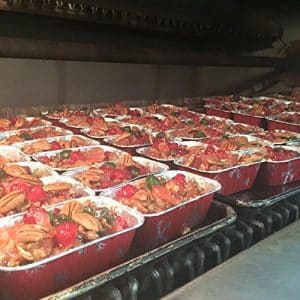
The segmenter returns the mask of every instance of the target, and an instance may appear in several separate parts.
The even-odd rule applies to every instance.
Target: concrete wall
[[[171,66],[143,65],[108,63],[64,62],[14,59],[0,59],[0,96],[1,106],[15,105],[19,106],[30,105],[41,105],[61,103],[83,103],[103,101],[114,101],[122,99],[150,99],[165,98],[188,97],[212,94],[217,90],[233,85],[239,82],[256,76],[270,69],[244,68],[223,68],[201,67]]]

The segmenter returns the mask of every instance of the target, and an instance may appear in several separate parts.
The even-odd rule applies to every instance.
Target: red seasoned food
[[[232,123],[228,129],[227,134],[249,134],[259,132],[263,132],[264,130],[260,127],[247,124],[241,123]]]
[[[138,161],[134,160],[130,154],[124,154],[118,161],[114,162],[106,162],[100,166],[95,166],[91,167],[84,171],[75,174],[74,178],[82,183],[87,186],[95,190],[105,189],[133,179],[137,177],[145,175],[151,173],[151,169],[147,166],[142,165]]]
[[[63,108],[51,108],[47,111],[43,113],[47,118],[52,119],[58,119],[67,118],[75,116],[80,117],[88,115],[92,114],[91,113],[91,111],[87,108],[82,107],[75,109],[70,110],[69,108],[65,107]]]
[[[152,175],[138,181],[134,184],[129,184],[122,187],[116,192],[116,199],[128,206],[133,207],[145,214],[157,213],[166,210],[171,207],[189,200],[208,192],[209,186],[201,185],[192,179],[188,179],[184,174],[178,174],[170,179],[165,179],[162,177]]]
[[[193,151],[189,151],[189,154],[178,160],[179,164],[186,167],[190,167],[202,171],[216,171],[231,168],[243,164],[248,164],[260,161],[263,159],[263,156],[256,152],[247,154],[240,154],[236,152],[226,151],[212,145],[208,145],[205,150],[200,151],[196,149]]]
[[[196,139],[194,140],[210,137],[219,137],[224,135],[224,131],[219,129],[217,129],[203,125],[197,125],[195,126],[191,126],[181,129],[170,130],[170,134],[176,137],[182,138],[185,139]]]
[[[32,173],[28,167],[17,165],[8,165],[1,169],[0,170],[0,215],[1,217],[25,211],[26,210],[33,206],[37,207],[57,203],[69,199],[82,197],[87,195],[87,192],[77,186],[74,182],[60,178],[49,177],[41,179]]]
[[[289,142],[293,142],[300,141],[299,134],[293,132],[282,130],[275,130],[273,131],[267,131],[259,133],[256,133],[255,136],[271,142],[272,143],[277,144],[281,144]]]
[[[16,116],[18,117],[10,118],[0,118],[0,131],[5,131],[16,130],[24,128],[30,128],[47,125],[51,125],[51,123],[44,120],[39,117],[30,117]]]
[[[138,127],[125,126],[124,129],[125,131],[121,134],[111,138],[104,140],[116,146],[128,146],[132,147],[135,146],[139,146],[149,144],[151,144],[153,140],[151,134],[144,130]]]
[[[44,127],[39,127],[32,129],[23,129],[15,131],[9,132],[0,139],[0,145],[9,145],[20,142],[36,139],[46,138],[60,136],[73,134],[71,132],[58,127],[50,126],[46,126]]]
[[[172,142],[169,141],[165,139],[156,139],[151,146],[144,148],[142,152],[143,155],[148,156],[155,159],[168,160],[172,160],[178,157],[180,157],[187,154],[188,152],[185,146]]]
[[[276,161],[283,161],[293,159],[299,157],[300,157],[300,156],[299,152],[279,147],[265,147],[265,156],[267,160]]]
[[[90,148],[81,148],[77,150],[68,149],[60,151],[50,152],[46,155],[43,153],[38,154],[40,155],[35,156],[35,159],[53,168],[58,169],[72,169],[78,167],[88,166],[96,163],[100,163],[104,161],[113,160],[117,158],[118,156],[117,152],[113,152],[107,151],[100,147],[92,147]]]
[[[220,138],[210,139],[208,139],[204,141],[203,142],[207,144],[217,146],[217,147],[227,151],[235,151],[248,149],[257,148],[261,148],[265,146],[264,142],[260,140],[250,136],[246,136],[239,135],[235,136],[224,136]]]
[[[91,126],[93,127],[83,129],[82,132],[91,137],[98,138],[103,138],[109,136],[119,135],[125,132],[127,128],[118,122],[105,122],[101,124],[99,124],[96,126]]]
[[[78,128],[84,128],[94,126],[100,126],[105,123],[105,121],[103,117],[97,116],[84,115],[82,116],[70,116],[70,117],[65,119],[61,119],[60,122],[66,125],[66,126]]]
[[[104,115],[118,116],[119,115],[129,115],[138,116],[142,114],[142,110],[138,108],[131,108],[124,104],[120,102],[118,102],[108,107],[104,108],[95,109],[94,112],[95,114]]]
[[[300,125],[300,113],[284,113],[277,117],[276,120],[284,122],[296,124]]]
[[[60,149],[75,148],[86,146],[91,146],[97,144],[98,142],[92,140],[78,135],[73,135],[73,136],[44,139],[34,140],[30,142],[20,143],[22,144],[17,144],[15,145],[25,153],[29,155],[45,151],[58,150]]]

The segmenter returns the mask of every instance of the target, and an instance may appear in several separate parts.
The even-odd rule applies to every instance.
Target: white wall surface
[[[49,105],[59,103],[88,103],[106,101],[115,101],[123,99],[148,99],[189,97],[209,94],[255,76],[269,70],[268,69],[246,68],[224,68],[202,67],[171,66],[144,65],[109,63],[72,62],[13,59],[0,59],[0,96],[1,106]]]

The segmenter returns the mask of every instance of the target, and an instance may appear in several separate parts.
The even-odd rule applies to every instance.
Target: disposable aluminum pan
[[[213,201],[206,217],[206,222],[202,226],[191,231],[185,235],[178,238],[153,250],[145,255],[141,255],[134,258],[121,265],[104,272],[92,277],[55,294],[52,294],[43,300],[53,300],[80,299],[85,295],[93,293],[95,290],[100,291],[105,283],[110,282],[114,282],[119,278],[127,275],[129,270],[136,274],[143,265],[151,263],[164,258],[173,252],[180,249],[185,246],[189,246],[193,243],[199,243],[199,239],[203,240],[206,237],[218,232],[222,229],[227,228],[236,221],[237,215],[234,209],[230,206],[220,202]],[[134,292],[136,285],[132,285],[131,291]],[[171,277],[172,279],[172,273],[168,273]]]
[[[65,127],[69,127],[73,129],[74,127],[74,129],[78,129],[87,128],[91,126],[92,125],[87,124],[89,125],[74,125],[68,124],[69,119],[67,118],[61,118],[59,121],[59,123],[63,124]]]
[[[51,123],[53,122],[49,121],[43,119],[38,120],[40,121],[40,124],[29,127],[19,128],[21,129],[25,129],[38,127],[45,126],[50,126],[53,124]],[[25,117],[25,120],[29,122],[33,121],[33,120],[37,118],[35,117]]]
[[[149,170],[150,170],[148,174],[141,175],[113,186],[107,187],[109,188],[99,189],[94,189],[90,188],[96,193],[100,193],[112,188],[115,188],[125,183],[153,174],[155,174],[163,172],[169,170],[169,168],[167,165],[142,157],[137,156],[133,156],[132,159],[133,161],[138,163],[145,167],[149,168]],[[76,175],[82,173],[91,168],[92,167],[86,167],[78,169],[71,171],[65,172],[61,175],[64,176],[69,177],[79,181],[80,180],[76,179]],[[93,165],[93,167],[101,167],[105,162],[104,163]]]
[[[282,146],[278,148],[295,151],[298,152],[299,156],[294,158],[282,161],[276,161],[268,160],[263,164],[259,172],[258,177],[259,182],[266,185],[273,186],[277,186],[295,182],[300,180],[300,152],[299,147]]]
[[[223,195],[227,195],[246,190],[250,189],[253,185],[256,178],[261,165],[263,161],[256,162],[249,164],[244,164],[216,171],[211,171],[201,170],[189,166],[185,166],[182,161],[182,157],[178,159],[174,160],[174,164],[179,167],[179,169],[191,172],[216,180],[220,183],[222,187],[219,192],[219,193]]]
[[[129,226],[129,228],[113,234],[105,236],[71,249],[36,262],[21,266],[15,267],[0,267],[0,300],[24,300],[37,299],[70,286],[87,278],[116,265],[123,262],[127,258],[136,229],[140,227],[144,221],[143,216],[137,212],[111,199],[103,197],[86,197],[76,200],[82,202],[89,199],[96,203],[98,206],[111,207],[115,208],[120,215],[124,217]],[[18,215],[0,220],[0,228],[8,227],[22,220],[22,215]],[[62,207],[63,204],[53,205],[48,209],[52,210],[56,207]]]
[[[152,249],[165,243],[183,234],[187,229],[202,223],[211,204],[214,195],[221,187],[218,182],[189,172],[177,171],[169,171],[159,174],[159,177],[167,179],[173,178],[176,174],[184,174],[189,179],[195,180],[201,185],[209,186],[210,187],[208,192],[158,213],[147,214],[143,214],[145,218],[145,222],[143,226],[137,230],[133,244],[135,248],[139,252],[143,252]],[[103,195],[115,199],[115,195],[118,189],[111,189],[103,193]],[[139,179],[130,183],[134,185],[144,179]]]
[[[29,161],[30,161],[30,157],[26,155],[21,151],[17,148],[13,147],[14,146],[2,145],[4,146],[0,146],[0,157],[4,157],[4,158],[9,160],[10,163],[16,162]]]
[[[21,166],[28,167],[34,175],[40,178],[44,177],[53,176],[59,176],[57,172],[53,170],[49,167],[46,165],[39,162],[27,161],[23,162],[19,162],[7,164],[10,165],[17,165]]]
[[[72,138],[77,137],[78,137],[85,141],[85,145],[80,147],[89,146],[95,146],[100,144],[99,142],[84,136],[80,135],[70,135],[66,136],[62,136],[47,138],[33,140],[17,143],[14,144],[14,148],[15,147],[19,149],[27,155],[31,155],[24,152],[24,147],[35,143],[39,141],[46,141],[50,143],[56,141],[56,142],[61,141],[68,141],[68,142],[72,140]],[[45,150],[43,151],[39,151],[42,152],[46,152]],[[67,149],[68,148],[64,148],[63,150]],[[48,151],[52,151],[54,150],[50,150]]]
[[[287,122],[281,121],[277,119],[280,115],[275,115],[277,116],[271,116],[267,118],[268,124],[268,130],[275,130],[275,129],[292,131],[295,132],[300,133],[300,124],[291,123]],[[288,114],[299,114],[300,116],[300,112],[291,112]]]
[[[97,115],[109,117],[113,117],[112,118],[120,116],[120,114],[114,114],[106,113],[105,108],[97,108],[99,109],[94,109],[93,112],[96,116]],[[130,106],[129,111],[135,112],[133,111],[137,111],[141,114],[145,114],[145,112],[143,108],[137,107],[131,107]]]
[[[49,117],[49,112],[47,109],[46,111],[42,111],[41,114],[44,117],[51,120],[57,120],[57,121],[63,118],[61,117],[55,117],[50,115]],[[74,113],[78,111],[81,112],[85,112],[88,110],[84,109],[80,110],[80,109],[78,110],[69,110],[69,113],[75,112]]]
[[[10,137],[18,134],[21,132],[23,132],[29,130],[34,132],[40,130],[44,128],[52,128],[57,132],[57,136],[73,135],[72,131],[64,129],[59,127],[53,126],[42,126],[40,127],[36,127],[32,129],[23,129],[12,131],[10,131],[0,132],[0,142]]]
[[[295,137],[295,140],[291,141],[289,141],[275,142],[268,141],[269,140],[262,138],[264,137],[257,137],[259,138],[269,142],[270,143],[273,145],[280,145],[291,144],[289,145],[294,146],[292,145],[300,142],[300,134],[299,134],[292,132],[294,137]],[[271,130],[276,133],[277,132],[286,132],[286,130]],[[267,132],[266,133],[267,135]]]
[[[249,143],[254,142],[256,142],[261,145],[259,146],[255,146],[253,145],[248,148],[241,149],[237,150],[234,151],[244,153],[250,150],[250,151],[259,149],[260,147],[271,146],[272,146],[272,143],[263,139],[254,136],[243,134],[238,134],[236,135],[232,135],[228,138],[233,137],[246,137]],[[209,143],[209,141],[205,140],[203,140],[202,143],[208,145]],[[219,148],[218,145],[213,145]],[[215,139],[209,139],[212,141]],[[216,140],[218,139],[217,137]],[[224,150],[226,150],[225,148]]]
[[[232,127],[229,133],[230,134],[254,134],[258,132],[264,132],[264,129],[260,127],[256,126],[253,126],[249,124],[241,123],[234,122],[233,124],[232,122]],[[235,128],[237,126],[238,126],[241,125],[247,128],[248,126],[249,131],[237,132]]]
[[[112,136],[114,137],[109,137],[104,139],[104,142],[115,147],[127,152],[131,153],[133,156],[135,153],[136,149],[140,147],[144,147],[149,145],[151,144],[150,140],[149,143],[138,144],[128,145],[121,145],[115,142],[115,139],[119,136]],[[150,137],[151,133],[147,132],[146,132]]]
[[[143,124],[136,124],[127,120],[130,116],[128,115],[124,115],[122,116],[117,116],[116,119],[117,120],[124,124],[124,125],[128,125],[129,124],[143,126],[143,127],[148,129],[153,130],[152,126],[151,125]],[[144,116],[150,116],[159,120],[164,120],[167,118],[164,115],[160,114],[147,114]]]
[[[182,139],[182,140],[189,141],[202,141],[208,138],[211,138],[208,136],[198,138],[194,137],[190,137],[182,135],[178,136],[176,133],[177,130],[168,130],[166,133],[171,136]],[[220,132],[220,136],[222,136],[221,134],[221,130],[219,130]],[[217,127],[216,129],[218,130]]]
[[[213,104],[209,105],[204,105],[205,109],[205,111],[208,115],[220,117],[231,119],[233,118],[233,113],[230,111],[225,110],[216,108]]]
[[[143,147],[136,149],[136,152],[140,155],[142,155],[151,159],[162,162],[168,163],[172,162],[177,158],[163,159],[159,158],[149,155],[147,152],[150,146],[146,146],[148,147]],[[201,146],[205,147],[207,146],[203,143],[196,141],[173,141],[176,142],[178,145],[190,147],[195,146]]]
[[[264,123],[264,120],[266,120],[266,117],[262,116],[258,116],[247,114],[247,112],[240,110],[238,111],[233,112],[233,120],[236,122],[240,123],[244,123],[255,126],[262,127],[263,127]]]
[[[90,132],[92,128],[90,127],[88,128],[83,128],[79,131],[87,136],[94,139],[103,139],[115,137],[118,135],[109,135],[99,136],[90,134]],[[116,123],[122,127],[124,127],[123,128],[128,126],[132,128],[135,127],[143,131],[144,127],[139,125],[129,124],[125,125],[120,122],[119,121],[114,119],[109,119],[112,120],[108,122]]]
[[[99,148],[103,149],[104,152],[113,152],[119,155],[126,153],[127,152],[125,152],[113,147],[104,145],[100,145],[96,146],[91,146],[76,148],[71,148],[67,150],[84,152],[89,150],[90,149],[95,148]],[[55,156],[59,153],[63,151],[65,151],[65,149],[61,150],[57,150],[44,152],[37,153],[39,154],[35,154],[31,157],[36,161],[40,161],[40,157],[45,157],[43,156],[50,157]],[[85,166],[76,166],[69,168],[54,167],[48,166],[51,168],[56,171],[61,172],[69,171],[84,167]]]

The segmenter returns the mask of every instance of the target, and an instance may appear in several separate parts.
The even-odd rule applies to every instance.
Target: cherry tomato
[[[112,126],[108,129],[107,133],[109,134],[107,135],[116,135],[121,133],[122,131],[122,130],[119,126],[115,125],[113,126]]]
[[[117,198],[129,198],[133,196],[137,190],[136,189],[133,185],[129,184],[128,184],[124,186],[118,190],[116,194]]]
[[[186,183],[186,176],[183,174],[177,174],[173,179],[175,182],[181,185],[185,185]]]
[[[50,221],[49,216],[47,212],[44,208],[32,206],[24,215],[23,218],[24,223],[27,224],[35,224],[46,225],[46,226],[50,225]]]
[[[100,188],[103,189],[107,188],[112,186],[112,181],[108,179],[109,180],[102,180],[99,184]]]
[[[62,149],[62,146],[56,141],[54,141],[50,143],[51,145],[51,150],[57,150]]]
[[[105,176],[109,179],[111,179],[114,173],[114,168],[109,166],[102,166],[101,169],[102,170],[104,171]]]
[[[78,225],[72,222],[66,221],[56,226],[55,231],[55,238],[58,244],[63,247],[70,247],[75,243],[78,231]]]
[[[110,230],[110,233],[115,233],[123,230],[129,227],[128,226],[128,225],[126,221],[123,217],[119,216],[117,216],[113,225]]]
[[[179,147],[179,145],[175,143],[169,143],[169,147],[171,151],[178,151]]]
[[[41,163],[48,164],[50,163],[50,158],[46,156],[41,156],[43,157],[39,157],[39,160]]]
[[[217,150],[216,152],[217,156],[221,159],[226,159],[227,158],[227,154],[226,151],[219,149],[221,150]]]
[[[70,159],[75,162],[79,160],[82,160],[83,158],[83,153],[82,153],[79,151],[73,151],[70,155]]]
[[[31,127],[40,125],[40,119],[33,119],[31,123]]]
[[[215,154],[216,154],[216,150],[214,146],[210,145],[208,145],[204,152],[206,155]]]
[[[115,180],[123,180],[130,179],[132,176],[130,172],[125,170],[118,169],[114,169],[114,174],[113,172],[112,179]]]
[[[15,181],[12,181],[8,188],[10,192],[13,191],[18,191],[22,192],[27,193],[30,188],[30,185],[26,183],[21,180],[17,179],[13,180]]]
[[[39,202],[43,203],[45,202],[47,198],[47,194],[46,193],[43,189],[42,186],[36,185],[37,186],[33,186],[29,191],[27,191],[26,195],[26,199],[31,202]]]
[[[156,148],[160,148],[159,147],[160,144],[165,142],[165,140],[163,139],[158,138],[153,142],[152,146]]]

